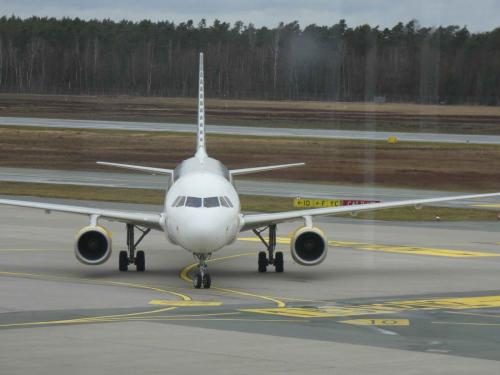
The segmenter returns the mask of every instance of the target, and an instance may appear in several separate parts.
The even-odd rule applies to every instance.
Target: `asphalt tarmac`
[[[341,199],[387,201],[412,199],[438,197],[468,194],[464,192],[459,193],[433,190],[393,188],[355,185],[320,184],[280,181],[260,180],[250,180],[235,178],[235,184],[239,194],[297,198],[295,197],[326,199]],[[0,167],[0,181],[15,182],[109,187],[118,188],[135,188],[165,190],[168,184],[168,179],[164,176],[154,176],[142,173],[122,173],[112,172],[103,167],[103,172],[89,171],[56,170],[24,168],[12,168]],[[444,202],[436,205],[448,207],[462,207],[466,206],[498,209],[500,206],[498,198],[484,198],[476,200]]]
[[[474,144],[500,144],[500,136],[488,135],[439,134],[435,133],[414,133],[338,130],[289,128],[251,127],[209,124],[207,128],[207,133],[216,134],[222,134],[275,137],[298,137],[334,139],[373,140],[386,141],[389,137],[394,136],[400,141],[423,142]],[[142,131],[187,132],[192,133],[196,132],[195,124],[171,123],[134,122],[118,121],[91,120],[50,119],[40,118],[5,117],[0,117],[0,126],[60,128],[91,129]]]
[[[205,373],[230,374],[345,374],[498,374],[500,366],[500,250],[499,223],[385,223],[333,218],[326,218],[316,222],[330,238],[330,250],[326,261],[318,267],[303,267],[293,263],[288,252],[287,236],[300,222],[278,227],[278,248],[285,252],[285,272],[281,274],[269,270],[263,274],[257,273],[257,252],[262,248],[250,233],[243,233],[241,240],[215,254],[209,266],[213,281],[212,290],[196,290],[191,286],[192,260],[190,254],[165,241],[162,233],[156,232],[149,235],[140,247],[146,251],[146,272],[118,272],[117,267],[118,250],[125,247],[124,225],[103,223],[112,230],[115,252],[105,265],[91,267],[78,264],[72,251],[75,232],[89,221],[85,217],[0,206],[0,374],[182,374]],[[151,210],[155,207],[125,205],[126,209]]]

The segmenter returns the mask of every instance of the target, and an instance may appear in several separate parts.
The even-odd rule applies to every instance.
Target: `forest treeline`
[[[383,29],[366,25],[350,28],[343,19],[331,27],[312,25],[301,28],[297,21],[272,28],[217,21],[208,26],[204,20],[196,24],[192,21],[176,24],[170,22],[91,20],[42,18],[36,17],[22,19],[13,16],[0,18],[0,91],[58,94],[115,94],[169,96],[195,96],[197,89],[198,51],[205,51],[205,78],[207,94],[211,97],[238,99],[265,99],[365,101],[381,100],[405,102],[500,105],[500,27],[490,32],[470,33],[467,29],[456,26],[433,28],[420,27],[416,21]]]

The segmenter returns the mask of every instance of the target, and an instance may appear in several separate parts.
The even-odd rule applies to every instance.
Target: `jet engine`
[[[80,230],[77,234],[74,248],[76,257],[81,263],[88,265],[98,265],[103,263],[109,259],[112,251],[112,244],[111,233],[107,231],[104,227],[98,226],[87,226]]]
[[[322,231],[315,227],[302,227],[295,231],[290,243],[292,257],[296,263],[306,266],[313,266],[322,263],[326,257],[328,249],[328,244],[327,239]]]

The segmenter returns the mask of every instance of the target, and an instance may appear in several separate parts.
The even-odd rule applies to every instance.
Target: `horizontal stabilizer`
[[[266,166],[250,168],[236,169],[230,171],[231,175],[233,176],[238,175],[255,173],[262,172],[279,169],[280,169],[303,166],[306,164],[302,162],[303,163],[294,163],[290,164],[274,165]]]
[[[152,167],[139,166],[135,165],[122,164],[106,162],[102,162],[98,161],[97,164],[101,165],[114,167],[126,169],[139,171],[153,174],[170,175],[173,173],[173,170],[169,169],[156,168]]]

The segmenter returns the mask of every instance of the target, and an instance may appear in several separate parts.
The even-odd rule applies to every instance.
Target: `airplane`
[[[0,204],[38,209],[84,215],[89,216],[89,223],[77,233],[74,245],[75,256],[82,263],[88,265],[100,265],[110,258],[112,250],[111,234],[100,222],[104,220],[126,223],[127,251],[123,250],[119,252],[119,271],[127,271],[130,264],[134,264],[137,271],[145,271],[145,251],[136,251],[138,245],[152,229],[163,232],[167,240],[191,252],[199,262],[192,280],[195,288],[211,288],[211,278],[207,268],[207,262],[213,253],[236,241],[240,232],[252,230],[265,246],[265,251],[258,252],[258,272],[266,272],[269,265],[274,266],[276,272],[284,272],[283,252],[275,251],[277,225],[284,222],[303,221],[303,225],[293,233],[290,243],[291,256],[296,263],[306,266],[316,266],[324,261],[328,251],[328,242],[326,236],[313,222],[314,217],[407,206],[418,206],[439,202],[500,196],[500,193],[465,195],[424,199],[415,199],[324,208],[318,208],[272,213],[242,214],[238,193],[233,184],[234,178],[240,175],[300,166],[305,163],[274,165],[229,170],[219,161],[208,156],[206,146],[203,52],[199,54],[198,116],[197,120],[196,149],[193,156],[183,161],[174,169],[167,169],[107,162],[96,162],[100,165],[122,168],[154,174],[169,176],[170,182],[165,197],[163,211],[155,213],[103,209],[61,204],[5,199],[0,199]],[[140,232],[140,238],[135,239],[136,230]],[[267,240],[263,234],[267,230]]]

